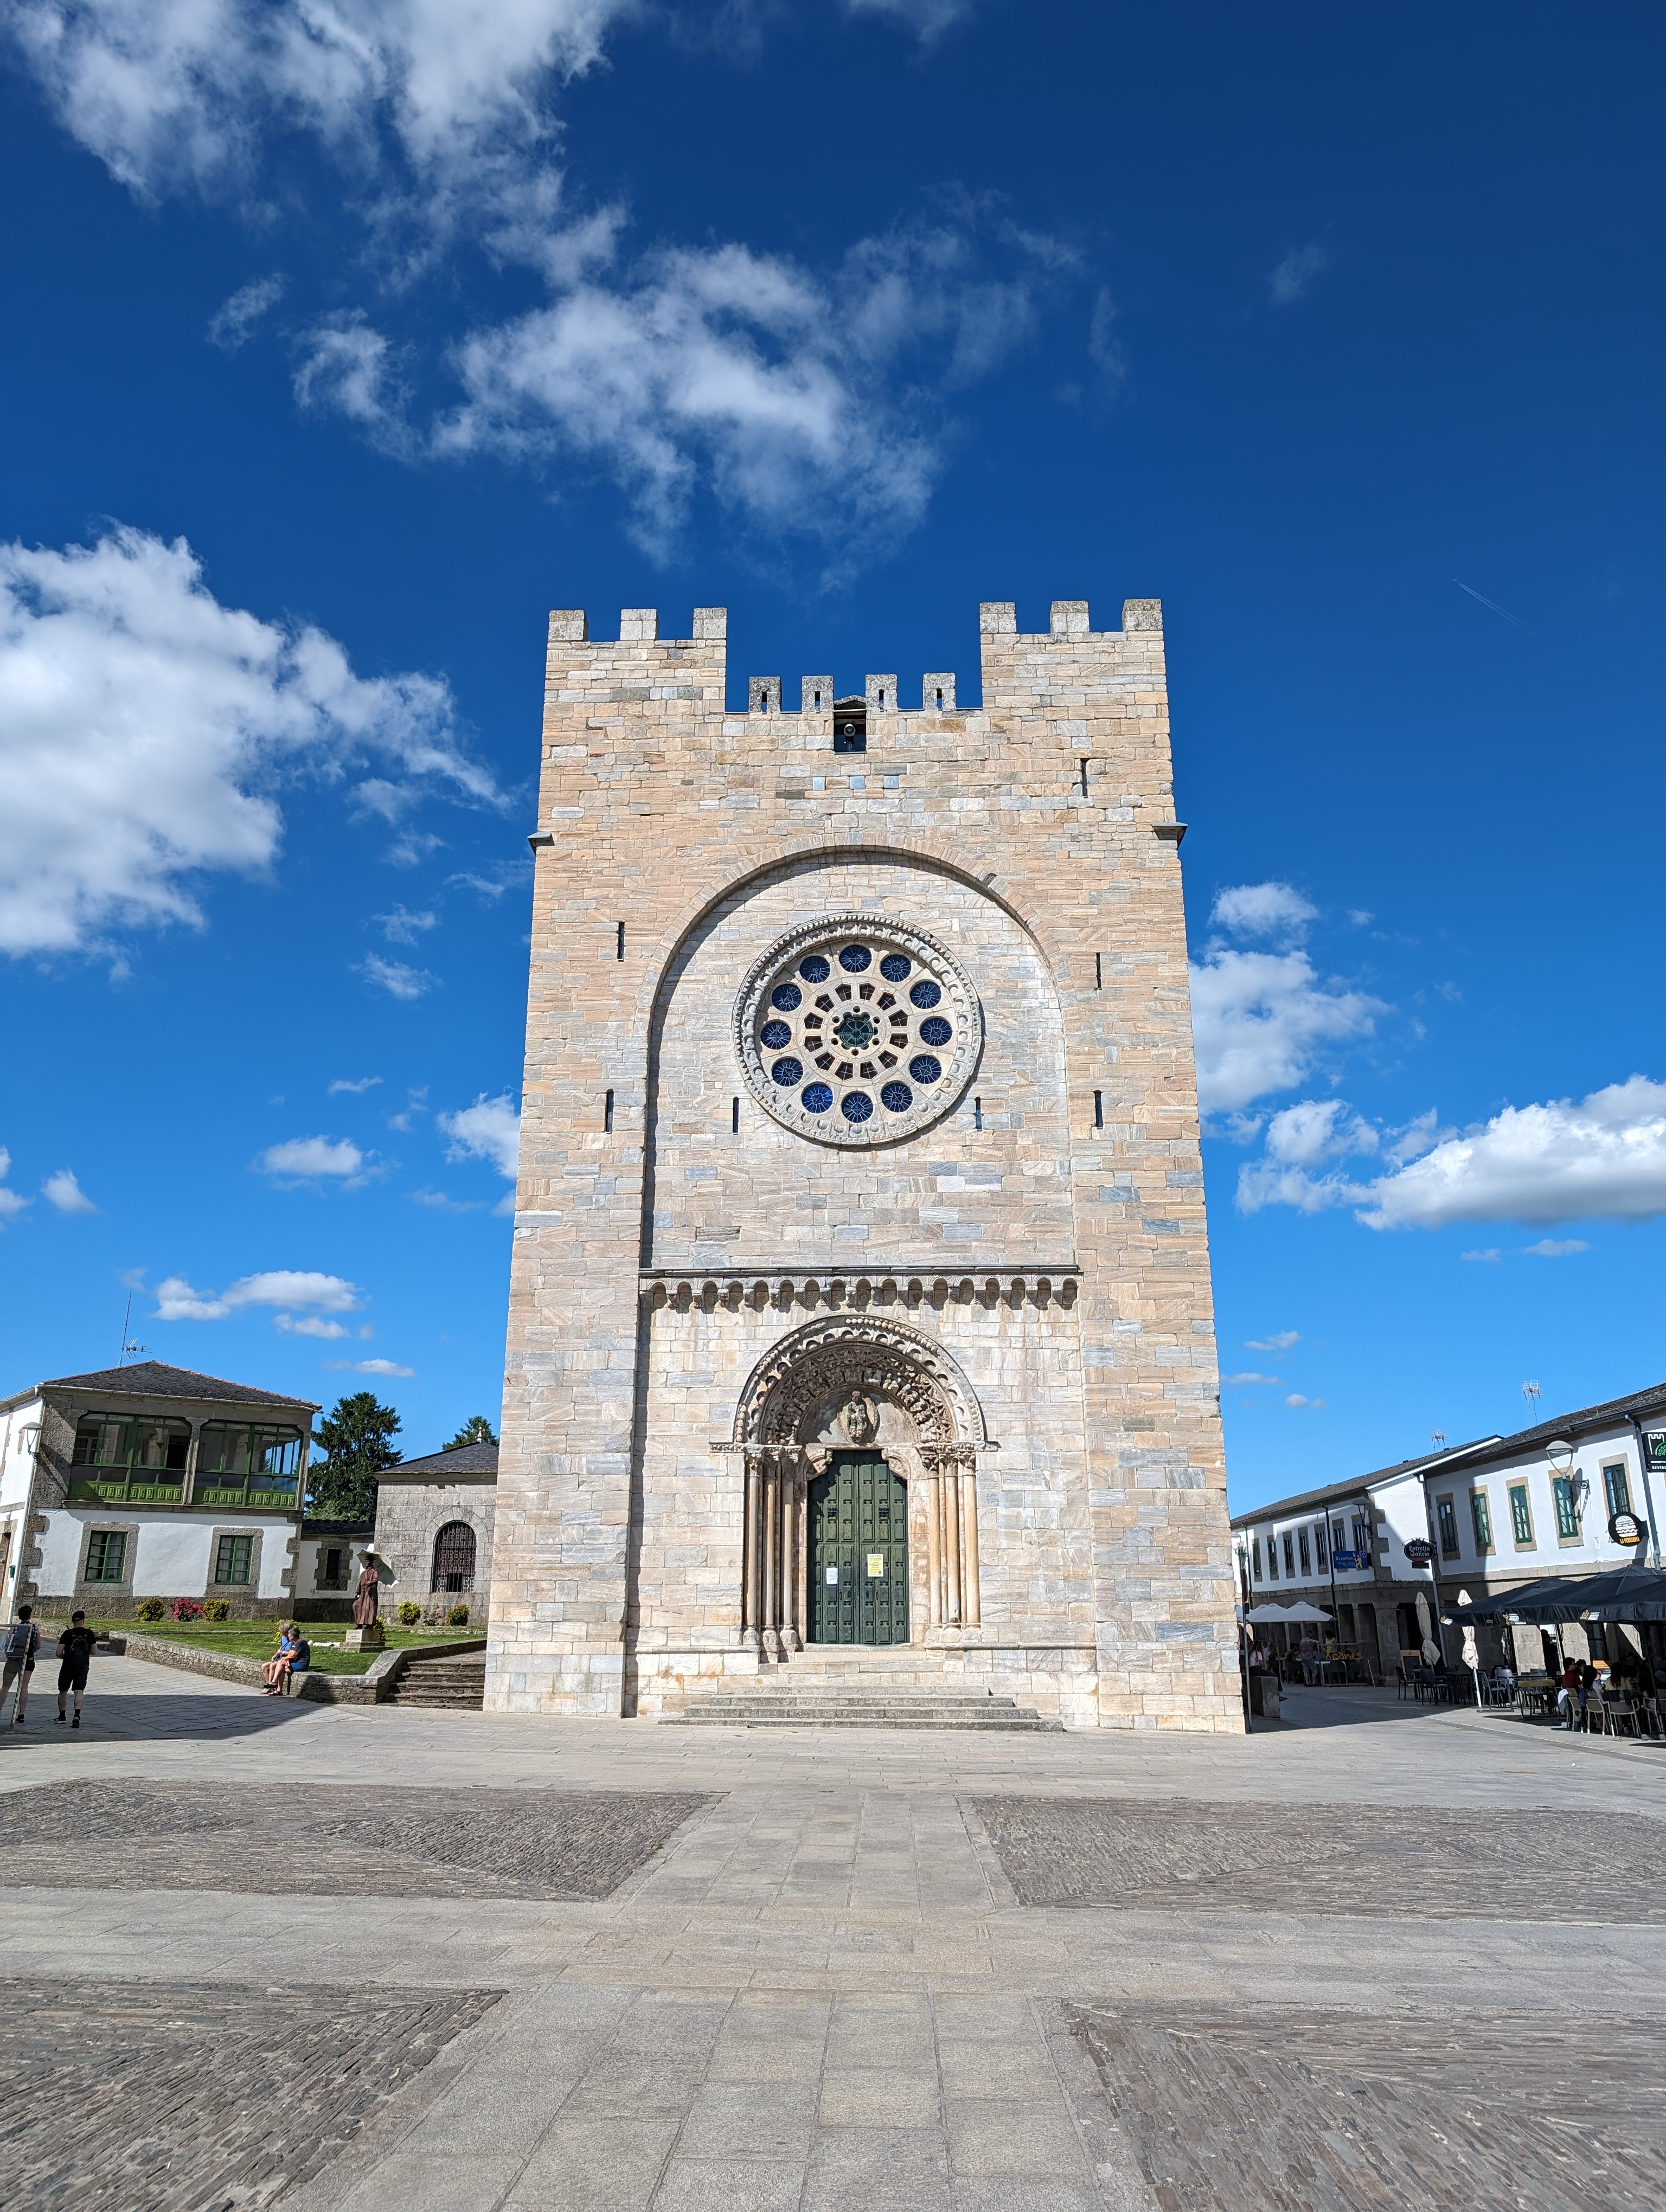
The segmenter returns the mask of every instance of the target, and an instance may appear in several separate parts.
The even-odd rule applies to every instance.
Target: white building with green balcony
[[[284,1614],[291,1606],[314,1404],[152,1361],[42,1382],[0,1401],[0,1618],[12,1619],[19,1603],[32,1602],[40,1616],[61,1619],[77,1605],[96,1617],[126,1617],[147,1597],[228,1600],[234,1618]]]

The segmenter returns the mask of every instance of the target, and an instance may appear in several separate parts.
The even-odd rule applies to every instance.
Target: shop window
[[[217,1585],[247,1585],[251,1579],[252,1539],[250,1535],[226,1534],[220,1537],[217,1543],[214,1579]]]
[[[1478,1556],[1486,1556],[1494,1550],[1489,1501],[1486,1492],[1479,1491],[1470,1493],[1470,1505],[1476,1553]]]
[[[1572,1476],[1566,1474],[1553,1476],[1552,1484],[1559,1540],[1578,1540],[1580,1534],[1579,1515],[1574,1494]]]
[[[120,1583],[124,1577],[127,1536],[125,1531],[95,1531],[89,1535],[84,1579],[88,1583]]]
[[[436,1592],[466,1592],[473,1589],[476,1559],[476,1537],[472,1528],[465,1523],[450,1523],[441,1528],[435,1538],[432,1589]]]
[[[1531,1548],[1534,1540],[1529,1489],[1525,1482],[1510,1485],[1509,1492],[1513,1536],[1517,1547]]]
[[[1624,1463],[1615,1463],[1603,1467],[1602,1474],[1609,1516],[1631,1510],[1627,1468]]]
[[[1456,1558],[1460,1554],[1460,1540],[1454,1503],[1450,1496],[1437,1500],[1437,1516],[1440,1550],[1443,1557]]]

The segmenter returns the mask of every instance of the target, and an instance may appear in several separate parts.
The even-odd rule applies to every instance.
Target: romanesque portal
[[[838,1661],[887,1679],[1020,1694],[1071,1723],[1237,1729],[1240,1714],[1160,610],[1130,600],[1120,631],[1092,633],[1080,603],[1058,603],[1047,633],[1020,634],[1010,604],[981,609],[982,706],[958,708],[953,676],[927,675],[916,712],[885,674],[842,700],[829,677],[805,678],[799,713],[784,713],[779,678],[750,678],[746,713],[729,712],[724,611],[696,609],[690,638],[661,640],[653,611],[626,611],[617,641],[591,641],[582,614],[550,617],[525,1083],[487,1701],[497,1709],[651,1716],[739,1678]]]

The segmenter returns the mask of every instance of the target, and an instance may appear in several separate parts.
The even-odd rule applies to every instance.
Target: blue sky
[[[1227,1441],[1236,1505],[1527,1419],[1526,1379],[1549,1413],[1660,1378],[1666,1103],[1660,1012],[1662,154],[1654,106],[1666,35],[1651,5],[1018,7],[1000,0],[826,0],[671,9],[609,0],[7,1],[0,116],[9,316],[0,540],[0,969],[5,997],[0,1309],[5,1388],[114,1359],[126,1296],[149,1354],[328,1401],[368,1372],[421,1451],[498,1398],[544,613],[582,605],[605,635],[621,605],[729,605],[732,675],[952,668],[976,696],[976,602],[1012,597],[1031,629],[1054,598],[1164,599],[1208,1127],[1205,1152],[1225,1375]]]

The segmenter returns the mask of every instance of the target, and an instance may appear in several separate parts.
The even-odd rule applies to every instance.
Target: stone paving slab
[[[1311,1804],[1295,1820],[1286,1805],[1001,1796],[971,1800],[1003,1870],[1023,1905],[1310,1913],[1474,1919],[1666,1924],[1666,1824],[1632,1814],[1538,1809],[1511,1816],[1482,1808]]]
[[[1116,2182],[1131,2152],[1155,2206],[1174,2212],[1399,2212],[1412,2205],[1452,2212],[1645,2212],[1666,2202],[1666,2118],[1658,2092],[1666,2037],[1658,2019],[1629,2022],[1596,2013],[1565,2024],[1539,2012],[1438,2010],[1395,2016],[1344,2009],[1198,2008],[1076,2008],[1070,2023],[1091,2054],[1105,2095],[1098,2109],[1078,2112],[1107,2181]],[[1140,2202],[1124,2185],[1110,2200]]]
[[[0,1885],[145,1890],[238,1888],[265,1894],[594,1899],[606,1897],[650,1861],[683,1824],[716,1801],[707,1794],[667,1792],[365,1789],[92,1779],[48,1784],[27,1796],[27,1849],[0,1853]]]
[[[101,1979],[42,1986],[16,1980],[0,1981],[0,2203],[10,2207],[120,2212],[253,2212],[329,2169],[374,2111],[409,2090],[453,2039],[477,2024],[500,1999],[494,1990],[361,1993],[301,1985],[246,1988],[169,1980],[129,1985]]]

